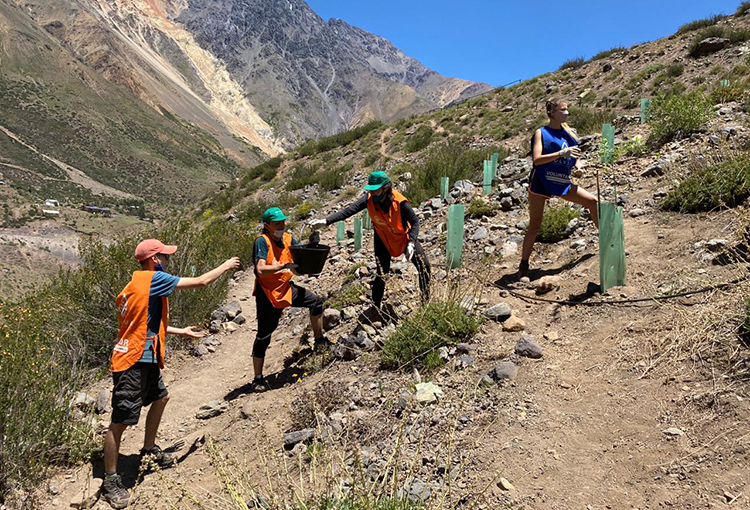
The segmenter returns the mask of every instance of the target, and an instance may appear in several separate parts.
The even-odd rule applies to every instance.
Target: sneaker
[[[328,345],[330,345],[334,343],[326,336],[322,336],[322,337],[314,339],[314,342],[315,346]]]
[[[251,387],[253,392],[258,393],[264,392],[270,390],[270,387],[267,382],[263,376],[256,376],[251,383]]]
[[[528,277],[530,272],[529,260],[522,260],[519,265],[518,274],[519,272],[520,277]]]
[[[141,461],[153,462],[161,468],[165,468],[173,466],[176,462],[176,456],[171,453],[164,452],[157,444],[148,449],[141,449],[140,453],[141,457]]]
[[[111,478],[105,478],[101,488],[101,496],[105,501],[109,503],[112,508],[117,509],[122,509],[127,507],[129,500],[129,491],[123,486],[121,475],[117,475]]]

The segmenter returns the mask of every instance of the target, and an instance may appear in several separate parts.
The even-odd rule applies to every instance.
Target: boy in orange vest
[[[306,289],[291,282],[296,266],[293,261],[289,247],[298,243],[290,233],[285,232],[285,221],[288,217],[277,207],[271,207],[265,211],[262,218],[264,226],[262,234],[256,238],[253,251],[254,272],[256,276],[254,294],[256,298],[256,313],[258,321],[258,329],[253,348],[253,364],[255,377],[251,385],[253,392],[260,392],[271,389],[263,375],[263,368],[266,351],[270,343],[272,334],[277,327],[284,308],[291,307],[301,307],[309,309],[314,338],[316,343],[329,341],[323,334],[322,319],[324,299]]]
[[[112,399],[112,420],[105,439],[104,454],[105,477],[100,495],[114,508],[125,508],[129,500],[129,494],[116,471],[121,437],[126,427],[137,424],[142,407],[151,405],[146,419],[145,436],[141,456],[148,456],[161,466],[171,465],[174,460],[172,456],[162,451],[155,441],[163,411],[169,399],[160,371],[164,366],[166,334],[174,334],[197,338],[204,337],[204,333],[196,331],[194,327],[176,328],[168,325],[168,296],[176,289],[188,289],[204,287],[219,278],[223,273],[240,267],[239,258],[233,257],[214,269],[198,277],[182,278],[164,272],[170,256],[177,250],[177,246],[164,244],[157,239],[147,239],[138,244],[134,254],[143,269],[134,272],[131,280],[116,298],[119,323],[117,342],[113,349],[111,368],[114,384]]]
[[[391,258],[403,255],[414,264],[418,271],[420,288],[424,302],[429,299],[430,265],[423,248],[418,240],[419,230],[419,220],[406,197],[392,187],[392,183],[384,171],[375,171],[368,176],[368,183],[363,189],[368,192],[362,195],[357,201],[324,219],[313,220],[309,225],[314,229],[319,229],[346,219],[366,209],[372,221],[374,232],[374,250],[377,262],[377,275],[372,287],[374,305],[379,309],[383,298],[385,286],[383,274],[390,272]]]

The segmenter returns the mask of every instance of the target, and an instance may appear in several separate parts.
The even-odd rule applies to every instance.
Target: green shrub
[[[616,160],[623,156],[626,157],[636,157],[643,156],[647,151],[647,146],[642,137],[636,136],[615,148],[614,156],[613,160]]]
[[[383,125],[381,121],[371,121],[366,124],[337,134],[329,137],[323,138],[316,142],[308,141],[297,150],[303,155],[311,155],[317,153],[325,152],[335,148],[345,146],[363,137],[369,133],[375,130],[381,129]],[[301,152],[304,147],[305,154]]]
[[[490,204],[481,199],[477,198],[472,201],[467,209],[466,216],[469,218],[480,218],[484,216],[493,216],[498,208]]]
[[[295,210],[294,215],[295,219],[299,221],[307,218],[311,216],[312,211],[317,209],[321,206],[320,202],[313,200],[308,200],[299,205]]]
[[[578,211],[566,205],[560,205],[556,206],[548,205],[545,209],[540,229],[537,236],[537,240],[544,243],[555,243],[562,240],[566,237],[565,232],[567,226],[571,220],[580,216]]]
[[[697,20],[681,25],[677,30],[676,35],[681,35],[690,32],[710,27],[714,25],[728,16],[720,14],[718,15],[712,15],[706,18]]]
[[[730,40],[730,44],[736,44],[744,42],[750,39],[750,30],[741,28],[729,30],[726,36]]]
[[[466,311],[456,302],[430,302],[420,308],[412,315],[399,324],[395,332],[385,340],[381,354],[381,366],[386,369],[410,368],[416,366],[426,369],[433,369],[443,364],[438,355],[438,347],[445,345],[454,345],[465,340],[477,331],[481,323],[481,318],[467,315]]]
[[[344,287],[343,291],[328,301],[327,306],[341,311],[343,308],[357,304],[361,302],[360,297],[366,293],[367,289],[363,284],[353,284]]]
[[[667,142],[685,137],[700,130],[708,120],[711,112],[711,106],[708,100],[700,93],[694,92],[686,95],[678,94],[657,98],[653,103],[651,113],[651,120],[652,132],[649,139],[649,144],[653,146],[661,145]]]
[[[365,167],[369,167],[378,162],[380,158],[380,154],[377,152],[371,152],[365,157],[364,164]]]
[[[683,74],[684,70],[684,64],[677,62],[668,66],[666,71],[668,76],[677,77]]]
[[[744,93],[743,89],[740,85],[735,83],[729,86],[717,86],[711,93],[708,100],[713,104],[720,104],[738,100],[742,98]]]
[[[732,45],[740,43],[745,41],[750,40],[750,30],[742,28],[732,29],[728,29],[724,27],[717,26],[713,26],[703,30],[693,39],[688,48],[688,54],[692,57],[696,57],[700,56],[698,50],[701,41],[711,37],[727,38]]]
[[[736,16],[744,16],[749,10],[750,12],[750,2],[746,1],[743,1],[737,9],[734,14]]]
[[[353,168],[353,163],[349,162],[340,166],[320,172],[314,177],[313,182],[318,183],[323,190],[328,191],[341,188],[348,182],[350,170]]]
[[[705,167],[696,168],[680,181],[679,185],[666,196],[661,205],[663,209],[687,213],[705,212],[720,208],[737,206],[750,196],[750,157],[742,156],[728,159],[713,165]]]
[[[244,173],[241,178],[240,187],[244,189],[248,186],[249,182],[258,178],[259,176],[264,181],[270,181],[275,175],[283,160],[283,158],[279,156],[272,158],[252,168]]]
[[[432,141],[434,133],[431,127],[424,125],[420,125],[415,132],[408,138],[404,147],[405,152],[410,153],[416,152],[421,150],[428,146]]]
[[[315,183],[315,175],[318,169],[317,165],[302,163],[304,164],[299,164],[294,168],[290,179],[286,184],[286,189],[293,190],[301,189],[307,186]]]
[[[568,123],[575,128],[579,135],[583,136],[596,133],[601,133],[602,125],[606,123],[612,123],[615,116],[614,112],[604,109],[596,109],[576,107],[569,107],[570,117]]]
[[[450,140],[448,143],[431,148],[422,164],[416,166],[411,170],[413,175],[405,190],[405,194],[414,205],[419,204],[428,198],[439,194],[440,177],[449,177],[449,182],[453,183],[463,179],[478,180],[482,173],[482,162],[495,152],[499,153],[499,160],[504,159],[508,154],[508,150],[501,146],[482,149],[468,149],[459,142]]]
[[[565,61],[558,69],[559,71],[567,69],[574,69],[582,67],[586,62],[585,57],[577,57]]]
[[[624,47],[613,47],[613,48],[598,53],[594,55],[591,59],[593,61],[602,59],[613,55],[617,53],[626,53],[630,50]]]

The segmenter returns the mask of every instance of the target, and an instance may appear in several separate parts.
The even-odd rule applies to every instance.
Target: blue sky
[[[566,60],[580,56],[588,57],[616,46],[629,46],[671,35],[681,24],[719,13],[732,14],[740,4],[740,0],[655,0],[552,2],[545,0],[528,1],[490,0],[384,0],[363,2],[348,0],[306,0],[312,9],[324,19],[337,18],[390,40],[400,49],[443,75],[487,83],[496,86],[555,70]]]

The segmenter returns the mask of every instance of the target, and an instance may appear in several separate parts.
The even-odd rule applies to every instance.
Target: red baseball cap
[[[147,239],[140,242],[135,249],[135,257],[137,261],[141,262],[157,254],[163,254],[170,255],[175,253],[178,247],[175,245],[166,245],[156,239]]]

